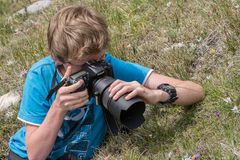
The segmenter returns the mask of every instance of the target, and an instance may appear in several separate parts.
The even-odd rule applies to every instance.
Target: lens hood
[[[110,98],[109,97],[108,87],[116,80],[114,78],[107,76],[106,76],[102,78],[97,80],[94,84],[93,89],[94,87],[94,92],[97,92],[100,97],[99,99],[102,106],[103,105],[112,115],[112,116],[122,123],[125,126],[130,129],[134,129],[138,127],[144,122],[144,118],[143,114],[145,110],[145,104],[143,100],[139,98],[133,98],[129,100],[125,100],[126,95],[121,96],[118,100],[114,100]]]

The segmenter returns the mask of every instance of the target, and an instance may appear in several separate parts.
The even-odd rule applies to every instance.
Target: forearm
[[[173,103],[176,104],[185,106],[190,105],[191,105],[200,101],[204,98],[204,93],[203,88],[199,85],[190,81],[184,81],[184,82],[179,84],[175,86],[177,93],[177,95],[178,99]]]
[[[35,126],[28,125],[27,128],[26,142],[29,159],[44,159],[48,156],[52,149],[56,139],[58,133],[61,126],[63,122],[65,113],[69,111],[83,106],[87,104],[89,100],[87,89],[83,91],[79,92],[73,92],[77,89],[84,83],[82,79],[76,83],[72,85],[68,86],[64,86],[59,89],[57,93],[56,97],[45,118],[43,122],[39,127]],[[65,72],[69,74],[72,72],[69,69],[69,73]],[[66,74],[63,76],[67,77],[68,75]]]
[[[184,82],[176,86],[175,87],[177,94],[178,99],[173,103],[176,104],[185,106],[190,105],[191,105],[203,99],[204,95],[204,94],[203,90],[201,86],[189,81],[184,81]],[[159,103],[167,101],[170,97],[168,93],[162,90],[158,89],[152,89],[146,88],[141,90],[143,91],[141,93],[140,91],[138,95],[144,99],[146,103],[153,104],[159,104]]]
[[[167,93],[159,89],[157,89],[158,86],[163,83],[167,83],[175,87],[178,99],[174,102],[174,104],[183,105],[191,105],[197,102],[198,102],[204,98],[204,92],[202,86],[201,86],[198,84],[191,81],[184,81],[177,79],[161,75],[157,74],[158,73],[153,72],[149,77],[144,86],[154,91],[155,95],[154,95],[157,100],[153,100],[153,105],[156,101],[160,102],[164,102],[165,101],[167,97],[166,95]]]
[[[48,112],[48,113],[42,124],[35,130],[27,129],[26,142],[28,155],[29,159],[46,159],[49,154],[51,151],[56,139],[59,130],[62,124],[64,118],[64,114],[65,113],[60,110],[53,106],[52,106]]]

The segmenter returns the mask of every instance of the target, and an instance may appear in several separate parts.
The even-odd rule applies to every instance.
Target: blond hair
[[[104,18],[100,14],[93,10],[87,8],[83,6],[69,6],[62,9],[58,12],[56,14],[51,20],[49,24],[47,36],[48,40],[48,46],[50,54],[54,56],[59,56],[67,60],[78,59],[85,55],[96,54],[100,53],[102,51],[107,48],[109,41],[109,36],[108,27]]]

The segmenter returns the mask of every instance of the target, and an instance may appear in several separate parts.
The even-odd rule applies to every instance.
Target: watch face
[[[165,88],[170,90],[175,89],[174,87],[169,85],[165,85]]]
[[[161,84],[159,87],[159,89],[170,90],[174,90],[176,89],[172,86],[168,84]]]
[[[164,103],[172,103],[178,99],[175,87],[172,86],[166,83],[162,83],[164,84],[160,84],[157,88],[162,90],[168,93],[170,97],[170,99],[165,102],[161,102]]]

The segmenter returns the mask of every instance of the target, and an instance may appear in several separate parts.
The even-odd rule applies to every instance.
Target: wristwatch
[[[163,83],[161,84],[156,88],[168,93],[170,97],[167,101],[163,102],[160,102],[161,104],[172,103],[174,102],[178,99],[177,94],[175,87],[172,86],[166,83]]]

